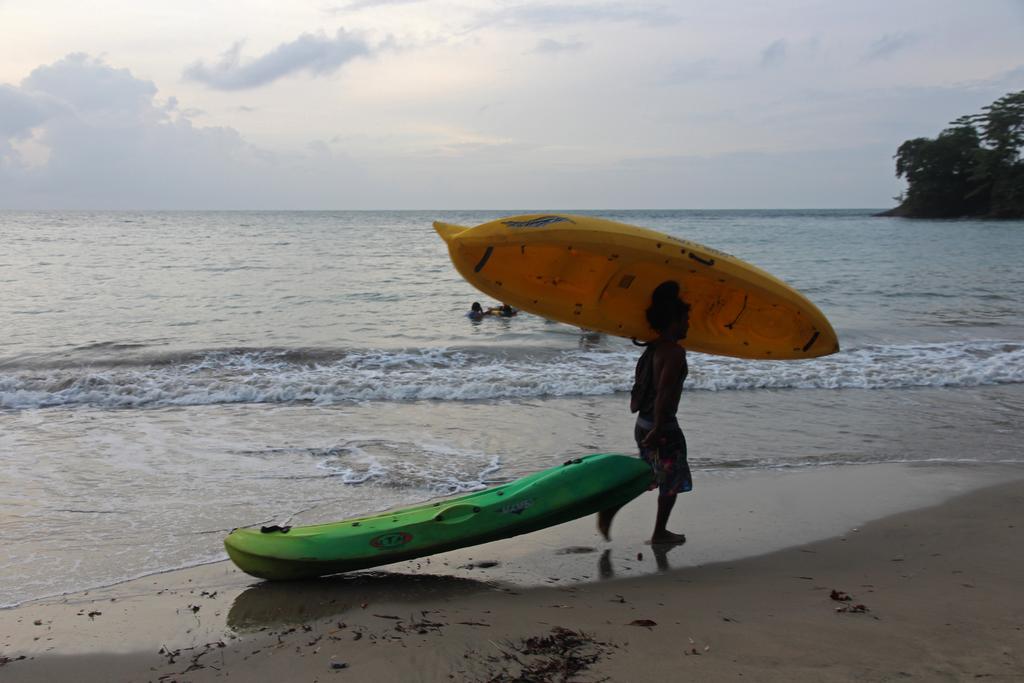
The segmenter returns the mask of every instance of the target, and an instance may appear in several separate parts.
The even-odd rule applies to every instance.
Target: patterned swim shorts
[[[651,448],[644,447],[640,444],[650,431],[652,424],[643,418],[638,418],[635,428],[634,434],[640,453],[640,457],[650,464],[655,476],[655,484],[650,488],[658,487],[660,495],[665,496],[691,491],[693,486],[691,474],[687,459],[687,447],[685,437],[677,422],[663,426],[660,442],[657,447]]]

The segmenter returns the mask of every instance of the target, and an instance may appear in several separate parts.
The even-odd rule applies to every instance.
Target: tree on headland
[[[935,138],[915,138],[900,145],[895,156],[897,177],[905,179],[908,185],[900,206],[881,215],[924,218],[976,217],[999,218],[1024,218],[1024,91],[1005,95],[982,109],[982,113],[959,117]]]

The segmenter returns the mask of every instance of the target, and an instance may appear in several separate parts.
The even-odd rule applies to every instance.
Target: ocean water
[[[322,521],[500,482],[585,452],[633,450],[626,392],[638,351],[627,342],[529,316],[471,322],[462,315],[475,299],[491,305],[457,275],[430,224],[437,219],[471,225],[518,212],[381,212],[0,212],[0,531],[14,541],[0,559],[0,606],[219,558],[225,530],[269,520]],[[722,249],[773,273],[804,292],[834,322],[843,350],[835,356],[800,362],[747,361],[693,354],[681,413],[698,479],[747,469],[850,466],[870,462],[942,463],[959,467],[1024,461],[1020,444],[1024,405],[1024,222],[921,221],[875,218],[865,211],[606,211],[598,215],[653,228]]]

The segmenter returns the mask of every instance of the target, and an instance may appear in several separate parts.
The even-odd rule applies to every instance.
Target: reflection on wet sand
[[[614,570],[611,561],[611,549],[609,548],[604,550],[599,560],[598,567],[598,572],[601,579],[604,580],[614,578]]]
[[[227,625],[237,631],[251,631],[284,624],[296,624],[337,615],[375,603],[413,603],[496,589],[495,584],[472,579],[441,575],[424,574],[420,575],[382,572],[368,572],[304,581],[264,582],[254,585],[237,596],[227,616]]]
[[[363,572],[305,581],[261,582],[253,585],[236,596],[227,616],[227,625],[237,631],[252,631],[281,625],[306,623],[313,620],[329,618],[376,604],[397,604],[435,601],[490,590],[503,590],[500,584],[463,577],[425,573]],[[615,578],[616,574],[612,559],[612,548],[607,548],[598,557],[598,574],[602,580]],[[678,546],[667,545],[649,546],[659,572],[671,570],[667,555]],[[570,546],[557,551],[559,555],[582,555],[596,552],[595,548],[587,546]],[[471,567],[490,566],[489,562],[478,562]],[[472,568],[466,564],[459,569]]]
[[[650,547],[653,554],[659,571],[664,572],[669,571],[671,567],[668,561],[668,555],[673,549],[681,547],[682,544],[675,544],[671,545],[661,544],[654,544]]]
[[[650,546],[651,552],[654,557],[658,571],[663,573],[672,569],[668,559],[668,554],[677,548],[681,547],[683,544],[655,544]],[[598,574],[600,579],[605,580],[611,579],[615,577],[615,572],[611,557],[612,550],[609,548],[604,550],[599,559],[598,564]]]

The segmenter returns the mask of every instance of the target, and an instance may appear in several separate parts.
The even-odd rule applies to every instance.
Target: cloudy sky
[[[326,209],[419,208],[690,208],[885,207],[902,187],[892,174],[892,154],[904,138],[936,134],[946,123],[1010,91],[1024,89],[1024,0],[863,0],[845,3],[809,0],[613,0],[537,2],[498,0],[147,1],[0,0],[0,208],[239,208]]]

